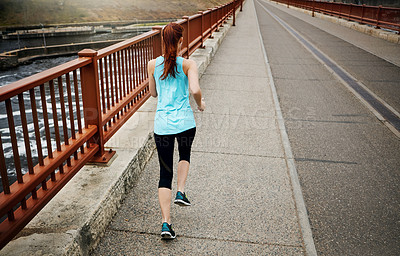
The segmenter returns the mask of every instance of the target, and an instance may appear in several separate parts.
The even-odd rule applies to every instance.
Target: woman
[[[201,96],[201,92],[198,79],[198,71],[196,63],[192,60],[185,59],[179,56],[183,40],[183,27],[175,23],[170,23],[163,28],[162,36],[164,55],[152,60],[148,62],[148,71],[150,92],[153,97],[158,97],[157,107],[154,124],[154,135],[159,159],[160,169],[160,176],[158,193],[162,216],[162,228],[161,235],[162,239],[173,239],[176,237],[171,225],[170,213],[171,197],[171,186],[173,175],[173,156],[175,137],[178,143],[179,157],[177,183],[177,193],[174,202],[181,206],[191,206],[190,202],[187,198],[184,189],[189,169],[191,146],[195,136],[196,128],[193,112],[189,103],[189,88],[201,112],[205,110],[205,103]]]

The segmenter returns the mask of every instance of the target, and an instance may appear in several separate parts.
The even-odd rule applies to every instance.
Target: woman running
[[[170,211],[171,201],[171,186],[173,175],[173,157],[175,138],[177,139],[179,155],[179,160],[177,174],[177,192],[174,203],[183,206],[190,206],[191,204],[187,198],[184,189],[189,169],[190,160],[191,146],[195,136],[196,129],[196,125],[192,109],[189,103],[189,89],[191,91],[200,111],[204,111],[205,107],[204,99],[202,99],[198,76],[198,71],[196,63],[192,60],[185,59],[179,56],[183,40],[183,27],[176,23],[169,23],[162,31],[162,36],[164,55],[152,60],[148,63],[149,86],[152,97],[158,97],[157,108],[154,123],[154,136],[158,154],[160,167],[160,178],[158,188],[158,193],[162,216],[162,228],[161,235],[162,239],[173,239],[176,237],[171,225]]]

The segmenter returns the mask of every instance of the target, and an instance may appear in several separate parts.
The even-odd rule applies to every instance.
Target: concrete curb
[[[75,176],[20,233],[17,237],[0,251],[0,255],[22,255],[28,252],[32,255],[88,255],[98,244],[112,218],[118,210],[128,191],[134,187],[144,168],[154,151],[155,147],[153,136],[153,123],[156,105],[156,101],[152,97],[139,109],[105,146],[115,148],[118,156],[109,167],[93,166],[87,165],[80,170]],[[199,77],[201,77],[231,27],[232,19],[229,19],[219,31],[213,34],[213,38],[205,41],[204,48],[198,49],[189,57],[197,62],[199,70]]]
[[[257,18],[257,24],[259,28],[259,34],[260,42],[267,71],[268,75],[268,83],[272,92],[276,115],[276,120],[278,125],[285,156],[287,166],[288,174],[292,188],[294,201],[295,201],[296,209],[306,254],[312,256],[317,255],[308,214],[301,187],[295,163],[284,121],[273,77],[272,72],[267,53],[263,44],[263,40]]]
[[[362,25],[357,22],[349,21],[344,19],[315,12],[315,17],[349,28],[371,36],[379,38],[396,44],[400,44],[400,35],[393,32],[385,31],[381,29],[377,29],[373,27],[366,25]],[[306,10],[298,7],[290,6],[289,8],[302,12],[311,16],[313,11]],[[278,4],[284,6],[288,6],[285,4],[279,3],[269,0],[267,1]]]

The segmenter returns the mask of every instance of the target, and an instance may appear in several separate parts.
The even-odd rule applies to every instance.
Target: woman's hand
[[[198,110],[202,112],[204,111],[206,106],[205,103],[204,98],[201,99],[201,104],[202,105],[198,106]]]

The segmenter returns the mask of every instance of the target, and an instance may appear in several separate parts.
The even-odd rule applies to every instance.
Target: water
[[[53,67],[67,62],[78,57],[72,56],[70,57],[64,57],[49,59],[37,60],[28,65],[24,65],[7,71],[1,72],[0,79],[0,86],[13,82]],[[9,182],[11,184],[16,180],[16,176],[13,151],[11,142],[11,138],[6,111],[5,102],[0,102],[0,136],[1,136]],[[23,174],[28,172],[27,154],[26,152],[21,118],[18,97],[12,97],[11,102],[19,155]],[[24,104],[26,115],[28,132],[33,164],[34,167],[38,162],[38,155],[33,120],[30,96],[28,92],[23,93]],[[44,124],[43,111],[40,92],[39,88],[35,88],[35,100],[38,117],[38,123],[42,149],[44,157],[48,156]],[[48,115],[50,132],[52,139],[51,141],[52,151],[56,149],[54,121],[49,85],[46,82],[44,86],[45,90],[47,113]],[[57,79],[54,79],[54,86],[56,102],[57,116],[61,140],[63,144],[63,127],[59,89]],[[68,132],[68,137],[72,136],[69,117],[69,109],[65,79],[63,75],[63,94],[64,98]],[[81,95],[80,87],[78,85],[78,92],[74,92],[73,84],[71,84],[72,98],[72,105],[75,119],[77,115],[76,110],[75,95]],[[77,131],[77,120],[74,121],[75,128]],[[71,82],[73,80],[72,74],[70,75]],[[78,71],[78,81],[80,80]],[[81,96],[78,99],[82,100]]]
[[[77,58],[77,56],[70,56],[68,57],[62,57],[42,59],[33,61],[29,64],[20,66],[4,71],[0,71],[0,86],[3,86],[67,62]],[[9,181],[9,185],[16,181],[16,176],[12,146],[5,105],[5,102],[0,102],[0,131]],[[54,44],[61,44],[75,42],[100,41],[102,40],[128,38],[135,36],[134,32],[125,34],[101,34],[67,37],[55,37],[46,39],[47,45]],[[23,174],[28,173],[26,153],[18,101],[17,96],[11,99],[16,134],[17,138],[18,152],[20,156],[22,171]],[[33,167],[38,163],[38,153],[36,149],[36,141],[29,92],[25,92],[23,95],[27,121],[30,147],[32,152]],[[41,140],[41,144],[44,157],[48,156],[45,136],[45,132],[42,105],[39,88],[35,89],[37,112],[38,110],[39,127]],[[48,113],[51,138],[55,137],[53,114],[48,82],[45,87],[47,113]],[[57,104],[57,117],[61,139],[61,143],[63,143],[63,125],[61,117],[61,105],[59,101],[59,96],[57,78],[54,82],[55,95]],[[69,110],[65,80],[65,76],[63,76],[63,91],[67,120],[68,136],[71,137],[71,130],[69,116]],[[75,95],[81,95],[80,84],[78,87],[78,92],[75,93],[73,86],[73,78],[71,73],[72,105],[75,119],[74,122],[76,131],[77,129]],[[0,40],[0,49],[15,49],[15,40]],[[41,39],[28,40],[21,40],[20,44],[32,47],[41,45]],[[56,143],[53,138],[51,142],[53,152],[56,148]],[[0,191],[4,190],[0,182]],[[81,110],[81,117],[83,117],[82,108]],[[78,97],[82,102],[82,96]],[[78,71],[78,82],[80,80]],[[81,101],[80,106],[83,106]],[[84,124],[82,119],[82,125]]]
[[[119,39],[127,39],[135,36],[138,33],[114,33],[116,34],[108,33],[97,33],[99,34],[85,35],[74,36],[52,37],[46,37],[45,40],[47,46],[54,45],[58,45],[74,43],[91,42]],[[25,39],[15,40],[0,40],[0,53],[7,52],[13,50],[33,47],[37,47],[44,46],[44,40],[41,36],[40,38]]]

